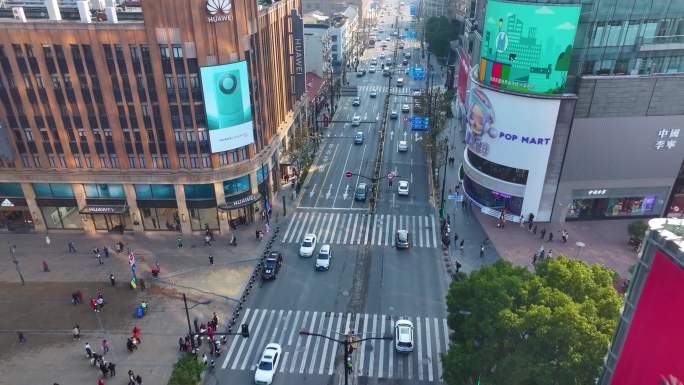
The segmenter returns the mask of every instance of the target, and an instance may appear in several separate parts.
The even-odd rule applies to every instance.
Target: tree
[[[456,24],[451,22],[447,17],[442,16],[440,17],[431,17],[427,19],[425,26],[425,39],[429,46],[429,51],[438,57],[443,58],[447,56],[449,51],[449,41],[457,39],[459,32],[459,26]]]
[[[288,148],[284,151],[282,155],[290,159],[290,165],[296,169],[299,174],[298,181],[300,186],[304,181],[308,173],[309,168],[315,159],[318,146],[316,139],[302,134],[297,134],[290,140]]]
[[[589,266],[585,263],[560,257],[537,263],[535,273],[502,260],[474,272],[468,277],[452,283],[447,296],[449,326],[453,330],[450,348],[443,361],[445,379],[450,384],[474,384],[479,377],[482,384],[573,385],[594,383],[600,373],[604,358],[618,320],[621,298],[612,286],[615,273],[600,265]]]

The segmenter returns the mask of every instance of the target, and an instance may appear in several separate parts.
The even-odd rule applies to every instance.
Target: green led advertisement
[[[516,91],[546,94],[561,93],[565,85],[580,12],[580,5],[559,5],[518,3],[490,0],[487,5],[483,33],[479,77],[480,81],[487,85]]]
[[[252,113],[249,90],[248,71],[246,61],[200,68],[206,114],[207,118],[211,149],[213,153],[226,151],[245,146],[254,142]]]

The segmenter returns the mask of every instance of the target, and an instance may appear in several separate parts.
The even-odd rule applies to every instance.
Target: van
[[[366,200],[367,190],[367,186],[365,183],[361,183],[359,184],[358,184],[355,190],[354,197],[355,200],[360,201],[364,201]]]
[[[396,82],[397,87],[403,87],[404,81],[404,79],[402,78],[398,78]]]

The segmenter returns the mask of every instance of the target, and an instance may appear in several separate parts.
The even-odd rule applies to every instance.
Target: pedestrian
[[[484,256],[484,244],[485,243],[481,244],[480,251],[480,258],[483,258]]]
[[[46,260],[43,260],[42,262],[43,272],[50,272],[49,267]]]
[[[132,330],[132,335],[134,340],[139,344],[141,341],[141,329],[136,326],[134,326],[134,328]]]
[[[568,233],[564,228],[562,231],[562,236],[561,234],[563,242],[563,243],[567,243],[568,239]]]
[[[214,264],[214,257],[211,255],[209,255],[209,264],[212,265]]]
[[[129,369],[128,374],[129,380],[129,384],[130,382],[135,383],[135,376],[133,371]]]
[[[539,254],[535,253],[534,252],[533,257],[532,263],[535,264],[536,264],[538,255]]]
[[[110,281],[111,286],[114,287],[115,287],[115,275],[114,277],[113,273],[110,273],[109,279]]]
[[[535,224],[533,230],[533,234],[536,235],[537,233],[538,226]]]
[[[524,217],[522,215],[520,218],[520,227],[524,229],[525,227]]]
[[[462,239],[459,246],[461,255],[465,254],[464,253],[464,240]]]
[[[144,279],[143,278],[139,278],[138,281],[138,283],[140,286],[141,291],[145,291],[146,288]]]
[[[105,361],[100,361],[99,368],[101,371],[104,379],[105,378],[107,377],[108,370],[107,365],[103,362]]]
[[[204,355],[203,353],[202,358],[202,364],[203,362],[204,366],[206,366],[208,362],[208,358],[205,353]]]
[[[552,258],[552,249],[549,249],[547,256],[547,258],[550,258],[548,259]]]
[[[72,330],[73,338],[75,340],[80,340],[80,327],[77,323]]]
[[[455,243],[458,241],[458,237],[459,238],[457,233],[455,231],[454,236],[454,241]]]
[[[462,208],[465,209],[466,207],[466,200],[465,195],[462,201],[461,200],[462,206]]]
[[[109,362],[107,366],[111,377],[117,376],[116,375],[116,366],[113,362]]]
[[[101,377],[98,381],[98,385],[105,385],[104,379]]]
[[[543,230],[542,228],[540,232],[541,236],[541,237],[539,238],[543,240],[545,236],[546,232],[546,230],[544,227]]]
[[[85,351],[86,355],[88,358],[92,358],[93,353],[91,347],[88,342],[86,342],[85,347]]]
[[[101,254],[99,252],[96,254],[96,258],[97,260],[99,265],[102,265],[103,263],[101,258]]]
[[[131,338],[128,338],[126,344],[126,346],[129,352],[133,352],[133,351],[136,347]]]
[[[457,260],[456,262],[456,272],[457,274],[460,270],[462,266]]]
[[[550,231],[548,234],[548,242],[551,242],[553,239],[553,232]]]
[[[105,258],[108,258],[109,256],[109,251],[108,247],[104,246],[106,247],[103,247],[103,253]]]
[[[76,251],[75,245],[73,241],[69,241],[68,244],[68,252],[71,253],[75,253]]]
[[[182,248],[183,246],[183,241],[181,237],[179,235],[176,240],[176,243],[178,248]]]
[[[27,340],[22,332],[18,331],[20,332],[17,332],[20,345],[21,344],[23,344],[27,342]]]
[[[137,376],[136,374],[135,381],[138,385],[142,385],[142,377],[138,374]]]
[[[103,355],[107,353],[108,353],[109,349],[109,345],[106,339],[103,339],[101,343],[101,347],[103,352]]]
[[[216,330],[218,325],[218,318],[216,312],[213,312],[212,321],[212,325],[213,323],[214,330]]]

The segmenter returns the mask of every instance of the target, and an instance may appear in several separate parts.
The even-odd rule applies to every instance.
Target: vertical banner
[[[305,73],[304,48],[304,40],[303,19],[298,15],[296,10],[291,10],[292,34],[293,44],[294,50],[293,54],[294,72],[293,74],[294,78],[294,93],[297,98],[301,97],[305,91]]]

